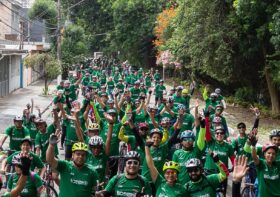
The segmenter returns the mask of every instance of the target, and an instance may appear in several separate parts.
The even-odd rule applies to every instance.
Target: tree
[[[24,60],[24,64],[27,68],[28,67],[32,68],[32,70],[39,74],[44,80],[45,87],[43,92],[45,95],[48,94],[48,87],[52,80],[56,78],[61,72],[59,63],[54,57],[47,53],[40,53],[42,54],[37,53],[36,54],[27,56]]]
[[[81,26],[75,25],[70,25],[65,28],[61,46],[62,52],[62,58],[63,72],[67,74],[69,66],[78,62],[80,62],[85,59],[85,58],[88,53],[88,47],[86,43],[85,35],[84,34],[84,30]]]

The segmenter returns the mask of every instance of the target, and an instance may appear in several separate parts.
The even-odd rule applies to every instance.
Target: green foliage
[[[235,93],[235,99],[239,101],[241,101],[254,102],[256,99],[256,94],[255,94],[253,89],[248,87],[241,87],[243,88],[238,88],[236,92]]]
[[[81,26],[75,25],[71,25],[66,27],[63,38],[61,47],[62,51],[62,61],[65,66],[73,64],[82,61],[87,54],[88,48],[84,34],[84,30]]]
[[[42,20],[46,20],[49,22],[47,23],[55,24],[56,20],[57,12],[55,5],[55,2],[52,0],[36,0],[32,6],[28,13],[29,18],[32,20],[37,20],[37,19]]]
[[[30,55],[24,59],[24,65],[31,68],[36,72],[41,74],[45,79],[50,80],[55,78],[61,73],[59,64],[57,60],[52,56],[47,53],[40,53],[42,54],[38,54]]]

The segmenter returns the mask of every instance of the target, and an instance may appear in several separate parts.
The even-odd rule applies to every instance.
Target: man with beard
[[[189,197],[200,196],[215,197],[216,195],[216,190],[226,178],[228,176],[227,175],[225,171],[227,169],[224,164],[220,161],[217,155],[212,154],[212,157],[219,170],[219,174],[212,174],[207,176],[203,175],[203,169],[202,164],[200,160],[196,158],[189,159],[186,165],[187,171],[190,178],[190,181],[185,185],[186,189],[187,196]]]
[[[135,151],[129,151],[125,157],[126,161],[125,166],[125,173],[123,174],[114,176],[109,182],[105,189],[101,191],[96,193],[95,197],[104,197],[109,196],[111,195],[116,197],[131,196],[138,196],[140,192],[143,195],[151,195],[151,188],[147,180],[143,177],[138,174],[138,172],[140,168],[140,154]]]

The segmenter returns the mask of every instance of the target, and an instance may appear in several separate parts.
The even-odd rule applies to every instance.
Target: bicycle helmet
[[[143,122],[142,122],[140,123],[139,124],[139,128],[148,128],[148,127],[147,123]]]
[[[225,131],[224,127],[222,126],[218,126],[216,127],[215,128],[215,132],[219,130]]]
[[[185,138],[192,138],[194,141],[195,137],[194,132],[190,130],[186,130],[182,132],[180,136],[180,138],[181,140]]]
[[[89,143],[90,146],[102,146],[103,144],[103,139],[99,136],[94,136],[90,138]]]
[[[165,81],[162,79],[161,78],[160,83],[163,83]]]
[[[191,168],[195,167],[202,168],[202,164],[200,160],[196,158],[191,158],[193,159],[189,159],[186,164],[186,168]]]
[[[174,99],[171,95],[168,99],[169,104],[170,103],[173,103],[174,101]]]
[[[221,89],[220,88],[216,88],[214,92],[218,95],[222,94],[221,93]]]
[[[242,128],[246,128],[246,124],[242,122],[241,122],[237,124],[237,128],[244,127]]]
[[[114,100],[110,99],[106,102],[109,104],[114,104]]]
[[[23,142],[27,142],[31,145],[29,146],[32,146],[32,142],[30,138],[28,137],[26,137],[21,140],[21,144],[25,143]]]
[[[170,123],[170,119],[167,117],[165,117],[161,119],[161,124],[165,124]]]
[[[163,172],[164,172],[168,169],[172,169],[177,171],[179,174],[180,170],[180,167],[178,163],[173,161],[168,161],[167,163],[166,161],[163,167]]]
[[[115,109],[110,109],[106,111],[108,112],[106,113],[111,114],[116,114],[117,113]]]
[[[186,110],[186,109],[185,105],[181,104],[178,104],[177,109],[180,110]]]
[[[219,104],[217,105],[216,105],[215,109],[221,108],[223,110],[224,109],[223,105]]]
[[[88,147],[85,143],[81,142],[76,142],[78,143],[74,143],[72,147],[72,152],[79,151],[83,151],[87,152],[88,151]]]
[[[213,123],[221,123],[222,122],[222,118],[219,116],[215,116],[213,119]]]
[[[269,143],[262,146],[262,152],[265,153],[268,149],[272,148],[277,152],[278,151],[278,147],[274,144]]]
[[[212,99],[216,98],[215,99],[219,96],[214,92],[210,94],[210,98]]]
[[[176,89],[178,91],[182,91],[184,89],[183,86],[177,86]]]
[[[22,166],[21,157],[21,155],[19,154],[17,154],[13,156],[12,161],[12,165],[18,165]]]
[[[23,121],[23,120],[22,116],[17,116],[19,115],[15,116],[13,120],[16,121]]]
[[[270,137],[271,140],[273,137],[280,137],[280,130],[274,129],[270,132],[272,133],[269,135]]]
[[[183,89],[182,91],[182,95],[187,95],[188,94],[188,90],[187,89]]]
[[[125,155],[125,158],[126,160],[133,159],[140,161],[140,154],[138,152],[134,151],[130,151],[126,153],[128,154]]]
[[[134,85],[140,85],[140,81],[136,80],[138,81],[135,81]]]
[[[161,130],[157,128],[153,129],[150,131],[150,137],[154,136],[152,135],[156,133],[160,135],[161,139],[163,136],[163,134]]]
[[[90,123],[88,126],[88,130],[100,130],[100,125],[97,123]]]

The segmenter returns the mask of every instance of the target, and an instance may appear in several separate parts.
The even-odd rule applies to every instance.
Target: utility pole
[[[59,0],[57,0],[57,9],[58,13],[57,20],[57,33],[58,31],[57,38],[57,59],[61,67],[61,1]],[[57,79],[57,83],[59,84],[61,80],[61,75],[59,75]]]

